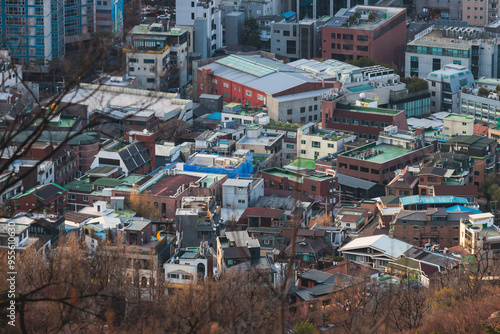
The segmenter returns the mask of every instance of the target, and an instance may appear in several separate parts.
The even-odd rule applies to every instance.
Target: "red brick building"
[[[363,107],[352,105],[345,101],[343,101],[343,97],[333,101],[322,100],[322,128],[327,129],[343,130],[353,132],[357,134],[358,138],[370,140],[377,140],[380,132],[386,127],[392,125],[397,126],[399,130],[408,130],[408,127],[405,112],[403,111],[388,109]]]
[[[259,207],[248,207],[239,218],[238,225],[245,227],[243,228],[258,227],[271,227],[280,226],[280,222],[285,219],[285,211],[280,209],[275,209]]]
[[[297,196],[302,199],[321,202],[322,203],[337,204],[337,195],[334,189],[336,189],[336,179],[334,176],[321,173],[317,173],[305,175],[290,171],[278,168],[269,168],[261,172],[260,177],[264,179],[264,187],[266,195],[275,194],[282,196]]]
[[[438,186],[443,184],[445,180],[447,175],[450,176],[453,172],[453,170],[448,171],[448,170],[444,168],[434,167],[426,167],[421,169],[418,176],[419,180],[418,189],[418,195],[423,196],[431,196],[435,195],[434,193],[433,186]]]
[[[393,237],[407,242],[418,247],[424,247],[427,243],[438,244],[443,248],[448,246],[448,248],[459,245],[460,233],[460,219],[468,217],[469,212],[447,212],[445,208],[428,208],[430,209],[414,211],[408,210],[401,210],[390,224],[391,228],[390,233]]]
[[[407,169],[409,167],[407,166],[393,179],[392,179],[386,187],[386,196],[409,196],[418,194],[418,177],[413,176]]]
[[[386,7],[357,6],[342,15],[337,15],[328,21],[322,28],[322,58],[327,59],[335,59],[343,61],[348,60],[357,59],[361,57],[368,57],[379,63],[391,64],[395,64],[399,66],[400,62],[404,60],[404,52],[406,44],[406,9]],[[351,17],[357,13],[361,16],[351,23]]]
[[[55,147],[51,144],[48,143],[36,142],[29,149],[24,156],[25,159],[39,161],[45,160],[46,161],[52,161],[54,164],[54,182],[63,186],[71,181],[78,176],[79,166],[79,160],[73,149],[67,144],[62,144]],[[51,158],[48,158],[49,154]]]
[[[435,152],[435,144],[426,144],[423,137],[422,132],[414,133],[386,132],[380,134],[378,141],[341,154],[337,158],[337,172],[346,175],[386,185],[394,178],[394,172],[398,169],[403,169],[405,166],[418,164],[423,158],[427,154]]]
[[[22,194],[17,195],[13,199],[19,206],[17,211],[24,212],[42,213],[53,214],[63,214],[66,212],[67,204],[67,195],[68,191],[64,188],[54,183],[50,183],[44,185],[38,186],[29,190]]]
[[[197,99],[201,94],[215,94],[223,96],[223,101],[227,103],[234,102],[260,107],[267,105],[268,96],[276,97],[307,92],[333,87],[335,83],[331,82],[323,83],[319,80],[315,80],[308,77],[306,72],[294,69],[290,66],[263,57],[253,56],[238,56],[232,55],[224,58],[217,59],[197,69],[196,94]]]

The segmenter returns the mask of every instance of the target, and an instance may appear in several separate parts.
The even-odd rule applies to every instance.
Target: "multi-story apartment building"
[[[416,76],[422,78],[426,78],[431,72],[439,70],[446,64],[452,64],[465,66],[472,74],[475,78],[484,77],[500,77],[500,70],[498,59],[500,39],[488,37],[484,28],[458,27],[449,27],[444,30],[431,27],[417,35],[415,39],[407,44],[405,58],[405,76],[409,77]]]
[[[333,154],[344,151],[344,142],[354,141],[357,137],[351,133],[338,132],[333,130],[328,130],[320,129],[316,123],[309,123],[297,129],[297,158],[313,159],[315,160]]]
[[[330,59],[345,60],[356,59],[360,57],[369,57],[377,62],[382,63],[399,65],[403,60],[404,56],[404,48],[406,44],[406,11],[404,8],[360,6],[359,5],[349,10],[341,10],[322,27],[322,58]]]
[[[297,23],[295,22],[275,22],[271,24],[271,52],[277,55],[286,57],[292,61],[300,59],[309,59],[319,56],[317,55],[319,48],[319,38],[322,38],[317,33],[317,24],[315,20],[302,20]]]
[[[115,37],[122,41],[123,37],[123,0],[96,0],[96,17],[95,15],[96,22],[96,32],[99,33],[110,32]]]
[[[474,117],[467,115],[453,114],[449,114],[443,118],[443,131],[444,135],[454,136],[455,135],[474,135]]]
[[[484,251],[488,258],[489,259],[498,259],[500,246],[500,230],[494,223],[494,215],[491,213],[483,213],[481,214],[473,214],[469,216],[469,219],[463,220],[460,224],[460,244],[465,250],[471,254],[476,254]]]
[[[189,35],[187,30],[175,28],[168,31],[164,25],[155,23],[150,25],[142,24],[134,27],[128,34],[127,39],[128,47],[125,51],[127,56],[128,72],[129,75],[138,75],[142,78],[142,82],[144,89],[164,90],[169,86],[178,87],[183,85],[187,82],[188,48],[188,41]],[[145,71],[144,70],[144,64],[148,64]],[[158,61],[153,60],[158,57]],[[151,63],[152,59],[155,63]],[[154,67],[153,71],[150,70]]]
[[[182,0],[176,0],[176,24],[180,27],[189,27],[191,44],[190,47],[190,52],[200,53],[201,59],[210,57],[214,54],[215,50],[222,47],[223,36],[223,32],[221,20],[221,13],[217,7],[217,1],[209,0],[194,0],[190,1]]]
[[[398,169],[403,169],[405,166],[417,164],[423,159],[426,154],[435,152],[435,146],[427,144],[424,140],[424,136],[423,129],[414,132],[402,131],[393,126],[388,126],[378,137],[377,141],[347,152],[340,154],[337,158],[337,171],[343,174],[382,184],[388,184],[394,176],[394,172]]]
[[[364,107],[353,105],[343,101],[343,96],[335,98],[326,97],[323,101],[322,110],[322,129],[333,129],[354,132],[360,139],[376,140],[381,132],[388,126],[395,126],[401,130],[408,130],[408,125],[404,111],[379,108]]]
[[[497,164],[500,160],[500,155],[497,149],[498,143],[496,140],[478,136],[455,136],[443,144],[441,150],[443,152],[451,152],[463,154],[471,157],[475,160],[474,169],[474,184],[480,189],[482,183],[487,176],[495,173],[498,169]]]
[[[96,31],[95,12],[95,0],[77,1],[79,0],[64,0],[64,18],[65,22],[64,26],[65,36],[65,44],[74,43],[89,40]],[[115,0],[104,0],[111,2]]]
[[[462,0],[462,20],[467,22],[471,26],[479,26],[483,27],[493,22],[497,19],[498,15],[497,11],[498,9],[498,0],[487,0],[478,2],[469,0]]]
[[[434,244],[438,244],[442,247],[452,247],[460,244],[460,223],[462,219],[467,219],[470,212],[449,212],[444,208],[430,208],[426,210],[411,211],[409,210],[403,210],[396,214],[395,218],[390,224],[390,235],[395,238],[405,241],[419,247],[424,247],[427,243]]]
[[[431,93],[431,106],[430,108],[432,112],[446,111],[449,112],[458,112],[459,108],[459,101],[461,90],[465,88],[469,89],[475,86],[473,75],[465,66],[456,64],[448,64],[443,67],[431,73],[427,76],[427,81],[430,81],[429,89]]]
[[[427,13],[432,16],[439,15],[442,19],[459,20],[463,19],[462,12],[462,3],[466,4],[467,0],[458,0],[451,2],[442,1],[436,0],[420,0],[414,2],[416,13]]]
[[[42,66],[52,59],[52,30],[52,2],[39,0],[33,2],[24,0],[13,0],[11,1],[2,1],[0,7],[2,14],[2,19],[0,23],[0,46],[10,50],[13,62],[16,64],[26,65],[30,64]],[[54,5],[57,9],[59,1]]]
[[[474,117],[475,120],[486,122],[491,125],[496,124],[497,120],[500,116],[500,102],[498,93],[494,92],[488,93],[488,96],[482,96],[478,95],[478,89],[468,90],[467,93],[461,92],[460,95],[459,108],[458,112],[462,114]]]

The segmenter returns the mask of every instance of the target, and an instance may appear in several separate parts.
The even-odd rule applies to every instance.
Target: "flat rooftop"
[[[348,29],[365,30],[375,30],[400,13],[406,10],[402,8],[357,5],[349,10],[345,8],[339,10],[325,25],[328,27],[336,27]],[[347,26],[347,22],[350,17],[356,13],[361,14],[361,19],[357,23]],[[378,19],[374,21],[369,21],[368,18],[369,13],[374,13],[378,15]]]
[[[197,181],[201,178],[194,176],[182,174],[178,174],[176,175],[166,175],[160,178],[155,182],[147,187],[142,193],[152,196],[172,196],[176,194],[178,190],[182,185]]]
[[[179,113],[179,109],[192,102],[191,100],[178,99],[176,94],[124,88],[110,87],[88,84],[80,84],[79,88],[72,90],[62,97],[61,103],[67,103],[87,105],[89,110],[104,110],[110,105],[128,107],[132,106],[139,110],[143,110],[147,109],[154,112],[158,118],[165,120],[172,118],[177,117]]]
[[[266,132],[266,136],[260,136],[256,138],[250,138],[246,135],[240,139],[237,143],[238,144],[259,145],[263,145],[267,146],[271,145],[276,141],[279,136],[280,135],[277,135],[273,136],[273,135]]]
[[[316,163],[314,159],[299,158],[295,160],[288,164],[288,166],[290,166],[307,169],[315,169],[316,167]]]
[[[376,163],[383,163],[395,159],[399,157],[407,154],[413,151],[413,150],[394,145],[384,144],[376,145],[376,143],[372,143],[354,150],[349,151],[342,154],[341,155],[345,157],[350,157],[350,158],[368,161]],[[361,154],[368,149],[375,149],[376,153],[372,155],[366,155],[362,158]]]
[[[405,111],[380,108],[376,108],[357,106],[353,104],[343,103],[337,103],[337,109],[356,111],[365,113],[369,113],[383,115],[396,115]]]
[[[464,121],[474,121],[474,117],[472,116],[460,114],[450,114],[444,117],[445,120]]]

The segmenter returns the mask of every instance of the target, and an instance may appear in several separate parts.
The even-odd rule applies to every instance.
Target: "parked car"
[[[168,18],[169,17],[163,14],[160,15],[158,15],[158,19],[163,20],[167,20]]]

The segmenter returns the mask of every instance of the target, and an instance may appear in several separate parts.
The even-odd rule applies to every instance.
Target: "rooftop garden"
[[[277,127],[287,129],[297,129],[301,127],[301,125],[299,124],[286,122],[275,121],[271,120],[271,121],[269,124],[269,126]]]
[[[107,149],[108,151],[113,152],[119,152],[119,151],[129,145],[128,144],[128,143],[123,142],[119,142],[119,143],[115,145],[108,148]]]

